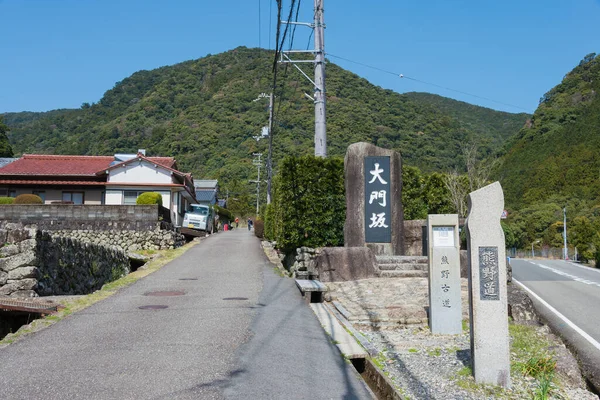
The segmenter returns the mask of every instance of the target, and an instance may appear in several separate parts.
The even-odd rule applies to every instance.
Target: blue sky
[[[397,77],[332,57],[329,59],[380,86],[400,92],[417,91],[431,92],[496,109],[513,112],[534,111],[541,96],[555,85],[588,53],[600,53],[600,0],[533,0],[475,1],[325,0],[326,51],[331,54],[428,82],[498,101],[498,103]],[[0,0],[0,112],[23,111],[43,111],[60,108],[75,108],[86,102],[97,102],[106,90],[135,71],[154,68],[229,50],[238,46],[259,47],[269,45],[269,13],[272,12],[270,44],[274,46],[275,0],[232,0],[228,1],[184,0]],[[302,18],[312,19],[313,0],[301,0]],[[307,48],[308,31],[298,28],[295,39],[298,47]],[[259,30],[259,3],[261,11],[261,25]],[[284,0],[285,9],[290,0]]]

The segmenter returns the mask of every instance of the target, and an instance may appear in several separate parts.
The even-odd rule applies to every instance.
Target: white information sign
[[[433,234],[433,247],[455,247],[454,238],[454,226],[435,226],[432,228]]]

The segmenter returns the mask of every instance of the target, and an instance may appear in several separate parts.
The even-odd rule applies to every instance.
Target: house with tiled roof
[[[179,225],[189,204],[197,203],[192,175],[179,171],[175,159],[171,157],[146,157],[142,150],[136,154],[117,154],[113,156],[85,156],[25,154],[20,158],[0,168],[0,196],[14,197],[20,194],[32,193],[41,197],[46,204],[61,202],[72,204],[108,205],[135,204],[137,197],[144,192],[159,192],[162,196],[164,206],[170,210],[172,223]]]
[[[218,184],[218,180],[196,180],[194,183],[195,188],[196,198],[199,204],[213,205],[217,203]]]

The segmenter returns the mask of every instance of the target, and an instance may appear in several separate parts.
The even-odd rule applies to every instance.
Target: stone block
[[[8,284],[8,283],[0,287],[0,295],[9,295],[14,292],[18,290],[17,286],[13,284]]]
[[[36,278],[37,276],[38,271],[37,267],[29,266],[27,267],[22,267],[14,269],[9,272],[8,273],[8,279],[11,280],[19,280],[27,278]]]
[[[402,172],[401,157],[399,153],[391,150],[381,148],[368,143],[361,142],[350,145],[347,150],[345,158],[346,218],[344,229],[344,247],[370,247],[376,255],[402,255],[404,251],[404,231],[402,200],[401,196],[402,190]],[[365,208],[367,204],[365,190],[365,157],[389,157],[390,167],[389,171],[390,181],[388,186],[389,198],[389,203],[391,215],[386,216],[385,224],[391,227],[391,238],[389,242],[375,243],[367,243],[366,230],[366,219]]]
[[[31,278],[24,278],[26,279],[14,280],[10,280],[10,279],[7,281],[7,285],[11,285],[17,289],[15,290],[32,290],[36,288],[38,283],[37,279]]]
[[[471,351],[473,374],[477,383],[498,385],[504,387],[510,387],[510,349],[509,345],[505,240],[503,231],[500,224],[500,217],[504,208],[504,201],[502,189],[499,181],[470,193],[468,198],[469,210],[466,227],[470,277],[469,292]]]
[[[0,257],[9,257],[17,254],[20,252],[19,247],[17,244],[8,244],[0,248]]]
[[[426,238],[424,240],[424,230],[427,224],[427,220],[404,220],[404,255],[411,256],[420,256],[427,255],[427,248],[424,243]]]
[[[27,239],[19,243],[18,246],[19,252],[24,252],[35,249],[37,244],[36,235],[34,234],[31,239]]]
[[[330,282],[345,281],[377,277],[376,261],[375,256],[371,250],[367,247],[332,247],[330,248],[324,248],[320,254],[315,259],[315,269],[318,273],[319,279],[324,282]]]
[[[18,290],[10,294],[10,297],[15,298],[27,298],[38,297],[38,294],[33,290]]]
[[[29,231],[21,228],[22,229],[9,229],[7,234],[7,238],[6,242],[8,243],[15,244],[30,238]]]
[[[4,271],[0,270],[0,285],[2,285],[6,284],[8,277],[8,273]]]
[[[0,259],[0,269],[8,272],[14,269],[27,266],[32,266],[36,264],[37,259],[35,253],[32,251],[27,251],[29,252],[20,253],[10,257],[6,258]]]

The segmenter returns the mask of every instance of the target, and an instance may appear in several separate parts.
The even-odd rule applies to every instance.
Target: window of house
[[[124,191],[123,204],[128,205],[135,205],[136,203],[137,197],[143,193],[147,192],[145,191]]]
[[[71,202],[74,204],[84,204],[84,192],[80,192],[68,191],[66,192],[62,192],[62,200]]]
[[[39,196],[45,204],[45,191],[32,191],[32,194]]]

